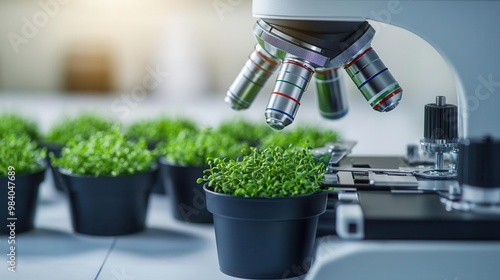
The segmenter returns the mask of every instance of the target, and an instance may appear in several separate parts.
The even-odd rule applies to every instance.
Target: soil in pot
[[[109,176],[96,177],[71,174],[59,168],[58,171],[64,181],[70,201],[71,215],[73,228],[75,232],[92,235],[106,236],[132,234],[144,230],[149,199],[153,184],[157,171],[156,169],[151,171],[130,175],[113,177]]]
[[[12,229],[18,234],[28,231],[34,228],[34,220],[36,215],[37,201],[40,184],[43,182],[45,175],[45,168],[33,173],[20,175],[15,174],[15,180],[13,181],[15,188],[11,189],[8,188],[8,177],[0,177],[0,184],[3,190],[0,194],[0,205],[4,206],[0,213],[0,220],[7,222],[8,226],[11,222],[15,222],[15,229],[5,226],[6,225],[0,227],[0,234],[9,234]],[[8,203],[9,203],[9,194],[14,194],[15,200],[14,210],[15,216],[9,215]],[[14,221],[6,220],[13,217],[17,219]],[[13,191],[15,193],[9,193],[9,191]]]
[[[277,198],[250,198],[227,195],[213,192],[205,187],[208,210],[213,213],[217,247],[220,270],[226,274],[236,277],[255,279],[279,279],[292,277],[304,274],[308,271],[311,263],[319,215],[326,210],[327,194],[323,192],[311,195]]]
[[[175,219],[186,222],[197,223],[213,223],[212,213],[209,212],[206,207],[206,198],[203,186],[197,183],[197,179],[203,176],[203,170],[207,169],[207,166],[181,166],[170,163],[163,158],[159,159],[161,175],[166,191],[171,198],[172,211]]]

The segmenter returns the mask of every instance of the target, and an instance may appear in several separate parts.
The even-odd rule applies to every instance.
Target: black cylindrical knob
[[[424,130],[424,138],[433,139],[444,139],[449,140],[458,138],[458,113],[457,106],[450,104],[446,104],[446,100],[444,96],[437,96],[435,104],[429,104],[425,105]]]
[[[457,165],[458,177],[458,181],[462,186],[465,185],[484,188],[500,188],[500,141],[496,141],[489,137],[482,139],[463,140],[459,145],[458,161]]]

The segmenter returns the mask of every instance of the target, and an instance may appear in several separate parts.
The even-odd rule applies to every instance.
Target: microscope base
[[[451,280],[474,279],[490,280],[497,279],[500,274],[500,267],[498,263],[500,256],[500,242],[494,242],[476,241],[472,242],[436,241],[346,241],[333,236],[329,236],[318,239],[315,260],[305,279],[315,280],[342,279],[370,280],[374,279],[395,280],[419,280],[423,279],[434,280]]]

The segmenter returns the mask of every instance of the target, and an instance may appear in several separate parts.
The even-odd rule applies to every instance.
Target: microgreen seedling
[[[202,166],[207,165],[207,158],[217,157],[222,158],[235,159],[243,155],[248,149],[248,144],[239,142],[234,138],[226,134],[219,133],[211,128],[207,128],[198,132],[190,131],[183,131],[169,141],[159,144],[155,152],[159,155],[165,157],[169,162],[180,165],[189,166]]]
[[[237,196],[250,197],[284,197],[302,195],[315,193],[320,191],[324,175],[324,165],[316,160],[313,154],[306,148],[286,148],[279,146],[271,146],[261,150],[252,147],[250,154],[243,157],[240,161],[215,158],[209,161],[209,168],[204,171],[205,175],[196,182],[201,183],[206,182],[208,187],[216,192]]]
[[[339,140],[339,135],[335,131],[318,127],[313,126],[309,126],[301,125],[303,126],[298,126],[292,129],[280,131],[273,131],[267,134],[265,138],[263,138],[261,143],[261,147],[267,147],[275,145],[284,147],[288,147],[290,145],[294,147],[300,147],[307,143],[308,147],[313,148],[318,148],[323,146],[330,142],[334,142]]]
[[[89,113],[86,113],[71,119],[65,119],[60,122],[53,127],[51,129],[46,136],[45,139],[47,142],[56,143],[63,145],[70,141],[71,139],[75,138],[81,140],[87,139],[92,135],[100,131],[107,131],[111,130],[114,125],[112,121],[106,118],[99,116],[93,115]]]
[[[194,121],[184,118],[175,118],[161,117],[157,119],[145,120],[138,121],[129,126],[126,132],[126,136],[131,139],[143,139],[149,142],[153,142],[168,141],[184,130],[197,131],[197,125]]]
[[[136,141],[129,141],[116,128],[106,132],[97,132],[88,139],[83,141],[71,140],[62,150],[61,158],[50,157],[53,165],[64,169],[71,173],[75,174],[97,176],[111,176],[130,175],[151,170],[155,162],[155,157],[153,153],[147,149],[147,145],[144,140]]]
[[[28,119],[16,114],[10,113],[6,113],[1,115],[0,116],[0,138],[4,135],[11,134],[20,135],[25,134],[29,136],[33,140],[37,140],[41,137],[36,123]]]
[[[255,145],[259,143],[264,136],[272,131],[272,129],[264,123],[255,123],[242,119],[233,119],[221,123],[217,129],[218,133],[223,133],[231,136],[237,139],[238,141],[247,142],[251,145]]]
[[[0,176],[6,176],[8,172],[8,166],[12,166],[15,168],[16,174],[23,174],[35,172],[43,168],[42,161],[45,157],[47,151],[43,148],[37,148],[37,144],[30,139],[28,135],[24,134],[23,135],[7,134],[0,137]]]

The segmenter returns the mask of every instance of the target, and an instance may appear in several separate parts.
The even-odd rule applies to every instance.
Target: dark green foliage
[[[230,135],[240,141],[248,142],[251,145],[257,145],[263,139],[265,135],[272,132],[272,129],[263,122],[261,123],[255,123],[242,119],[234,119],[221,123],[217,130],[218,132]]]
[[[207,158],[222,158],[235,159],[243,155],[248,149],[248,144],[239,142],[234,138],[226,134],[219,133],[210,128],[206,128],[198,132],[188,131],[184,131],[180,133],[174,138],[167,142],[159,144],[156,150],[157,154],[164,157],[170,162],[180,165],[189,166],[200,166],[207,165]]]
[[[197,124],[193,121],[188,119],[182,118],[173,119],[165,117],[160,117],[162,118],[147,120],[142,120],[134,123],[128,128],[126,132],[126,136],[131,139],[143,139],[149,142],[154,142],[167,141],[174,137],[182,131],[186,130],[193,131],[197,131]]]
[[[291,146],[296,147],[300,147],[305,144],[312,149],[321,147],[330,142],[334,142],[339,140],[339,135],[335,131],[318,127],[312,126],[302,126],[297,126],[292,129],[280,131],[275,131],[268,133],[266,137],[261,141],[261,147],[267,147],[275,145],[285,147]]]
[[[156,159],[153,153],[147,149],[147,145],[145,141],[129,141],[116,129],[105,132],[97,132],[88,139],[83,141],[72,140],[63,148],[61,158],[56,158],[51,155],[52,164],[62,168],[74,174],[97,176],[111,176],[130,175],[151,170],[155,163]]]
[[[37,143],[33,142],[26,134],[22,135],[9,134],[1,136],[0,140],[0,176],[7,176],[9,166],[14,166],[16,174],[25,174],[34,172],[43,169],[42,160],[45,158],[46,150],[37,148]]]
[[[20,135],[25,134],[33,140],[39,140],[40,135],[37,124],[34,122],[19,115],[12,113],[8,113],[0,115],[0,137],[3,137],[4,135],[11,134]]]
[[[310,194],[319,192],[324,176],[325,166],[317,161],[308,148],[290,148],[286,149],[280,146],[271,146],[262,150],[255,148],[251,148],[251,153],[243,157],[241,161],[229,160],[217,158],[213,159],[209,163],[210,168],[204,171],[205,175],[198,179],[198,183],[207,182],[209,188],[217,192],[231,195],[247,197],[284,197]]]
[[[60,122],[54,126],[52,128],[48,133],[44,139],[48,142],[55,143],[63,145],[69,142],[73,138],[81,140],[87,139],[91,136],[97,132],[102,131],[107,131],[111,130],[114,125],[112,121],[108,119],[103,117],[86,113],[71,119],[65,119]]]

